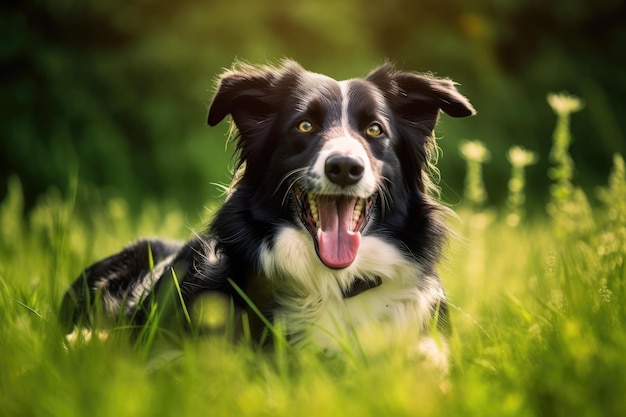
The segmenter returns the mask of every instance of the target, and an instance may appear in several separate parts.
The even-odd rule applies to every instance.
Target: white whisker
[[[393,203],[391,194],[388,187],[388,180],[384,177],[381,176],[381,180],[379,184],[377,184],[377,193],[380,197],[381,211],[384,216],[387,211],[391,211]]]
[[[273,193],[276,194],[284,182],[288,180],[295,174],[301,173],[307,170],[306,166],[301,168],[298,168],[290,171],[285,174],[281,179],[276,188]],[[289,188],[291,188],[293,184],[290,184]],[[297,177],[299,178],[298,179],[302,177],[302,175],[301,175]]]
[[[274,194],[276,194],[284,183],[285,181],[289,181],[289,184],[280,204],[284,206],[290,192],[295,185],[303,178],[307,168],[305,166],[304,168],[300,168],[290,171],[282,177],[280,181],[274,191]]]

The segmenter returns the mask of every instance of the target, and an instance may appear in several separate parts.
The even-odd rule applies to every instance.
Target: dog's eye
[[[297,129],[301,132],[306,133],[308,133],[314,130],[312,123],[307,120],[303,120],[297,125]]]
[[[368,126],[365,132],[369,137],[375,138],[380,136],[384,133],[383,132],[382,126],[378,123],[373,123],[369,126]]]

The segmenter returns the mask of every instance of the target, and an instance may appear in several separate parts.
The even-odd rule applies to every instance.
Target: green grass
[[[565,178],[571,193],[553,193],[547,216],[523,220],[513,227],[506,221],[507,211],[476,206],[459,208],[460,221],[452,223],[461,237],[451,242],[447,259],[439,268],[452,304],[451,375],[443,385],[438,374],[425,365],[405,356],[408,346],[391,346],[369,358],[351,351],[342,358],[329,358],[312,351],[291,349],[279,344],[274,350],[262,351],[245,344],[234,346],[219,340],[187,340],[179,351],[156,344],[139,349],[122,330],[114,332],[106,340],[92,339],[67,346],[57,320],[57,310],[64,290],[83,267],[141,236],[159,235],[187,239],[190,227],[184,213],[148,204],[139,218],[131,218],[123,201],[104,197],[92,190],[79,190],[63,197],[51,191],[29,214],[23,212],[19,182],[11,179],[9,195],[0,207],[0,416],[20,416],[272,416],[626,416],[626,182],[623,161],[617,156],[613,173],[598,195],[586,196]]]

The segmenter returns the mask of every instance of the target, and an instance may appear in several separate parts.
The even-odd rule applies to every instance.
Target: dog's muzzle
[[[293,189],[294,197],[299,208],[301,221],[312,236],[317,254],[322,262],[329,268],[338,269],[347,267],[353,263],[356,258],[361,242],[361,234],[367,222],[374,200],[373,196],[365,198],[346,193],[328,194],[320,194],[309,191],[301,184],[297,184]],[[364,166],[360,159],[350,156],[335,154],[326,159],[324,169],[326,178],[341,190],[357,184],[364,175]]]
[[[341,187],[346,187],[358,183],[361,179],[363,177],[365,168],[361,160],[355,157],[336,154],[328,157],[325,162],[325,175],[331,182]]]

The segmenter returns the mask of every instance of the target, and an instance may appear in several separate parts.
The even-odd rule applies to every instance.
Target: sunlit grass
[[[526,185],[525,172],[526,167],[535,164],[538,158],[535,153],[518,146],[510,147],[507,158],[511,166],[511,174],[508,183],[508,194],[506,202],[508,213],[506,219],[508,225],[514,227],[518,226],[523,219],[525,210],[524,207],[526,200],[524,189]]]
[[[189,237],[191,226],[183,213],[149,204],[138,218],[130,214],[124,201],[74,186],[67,197],[52,191],[30,212],[24,213],[19,180],[9,181],[9,193],[0,208],[0,416],[146,416],[175,415],[242,416],[265,415],[292,416],[403,416],[425,415],[458,416],[626,416],[626,302],[626,170],[623,158],[616,155],[610,177],[597,194],[587,195],[574,185],[572,177],[549,173],[554,186],[566,181],[572,193],[553,192],[546,216],[524,217],[523,170],[537,157],[511,153],[510,205],[501,209],[488,206],[479,166],[490,152],[480,142],[472,142],[474,152],[482,146],[481,155],[462,151],[473,170],[466,189],[467,204],[459,208],[460,222],[454,226],[462,238],[453,240],[440,270],[450,298],[453,329],[451,340],[452,372],[444,385],[435,370],[405,355],[409,347],[393,345],[369,358],[359,354],[330,358],[308,349],[289,349],[281,344],[263,351],[246,343],[232,345],[218,339],[185,341],[179,349],[149,340],[139,349],[127,330],[117,329],[105,339],[81,339],[71,346],[65,343],[56,315],[62,293],[83,267],[141,236]],[[551,161],[556,168],[567,163],[567,151]],[[514,228],[508,218],[514,208],[520,215]],[[569,134],[558,122],[555,136]]]

